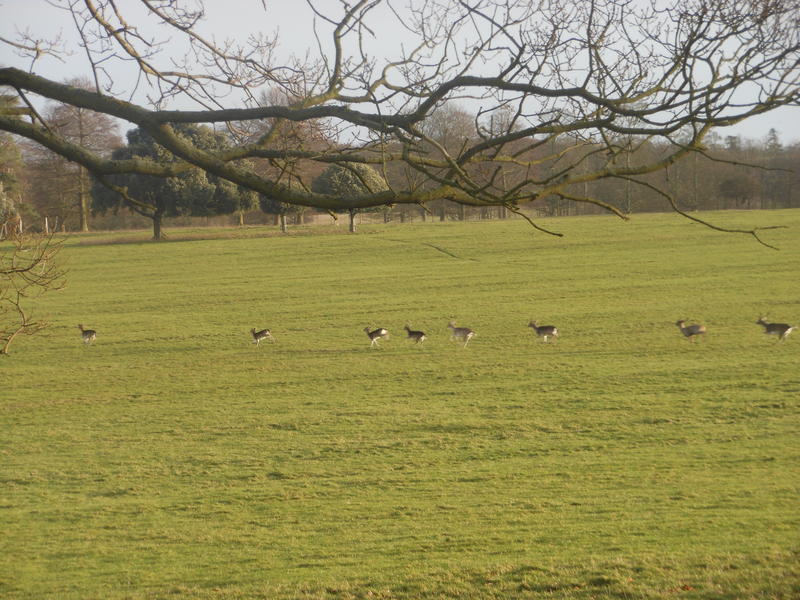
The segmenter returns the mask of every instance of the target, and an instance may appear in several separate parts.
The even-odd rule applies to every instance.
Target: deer
[[[678,326],[684,336],[688,338],[692,342],[694,342],[695,336],[704,335],[707,331],[705,326],[698,324],[691,325],[685,326],[686,320],[678,320],[675,324]]]
[[[388,338],[389,333],[387,329],[383,328],[378,328],[371,331],[369,327],[365,327],[364,330],[366,334],[367,334],[371,341],[370,347],[376,347],[380,348],[378,343],[380,339],[384,338]]]
[[[765,320],[765,317],[760,317],[756,323],[763,326],[765,335],[777,335],[779,341],[784,341],[789,334],[798,327],[782,323],[770,323]]]
[[[419,344],[423,342],[426,338],[426,334],[421,331],[417,331],[410,329],[409,325],[405,325],[404,329],[407,331],[407,335],[408,339],[414,340],[415,343]]]
[[[451,329],[451,340],[455,340],[457,341],[464,340],[464,348],[470,340],[476,335],[474,331],[467,327],[456,327],[454,321],[450,321],[446,328]]]
[[[535,332],[538,337],[542,337],[545,343],[548,342],[548,338],[557,339],[559,334],[557,327],[550,325],[546,325],[538,326],[534,320],[530,320],[528,327],[532,328]]]
[[[96,340],[97,334],[96,330],[88,329],[84,329],[83,325],[79,323],[78,328],[80,329],[82,338],[84,344],[89,344]]]
[[[275,340],[271,333],[270,329],[264,329],[257,332],[255,328],[251,328],[251,334],[254,342],[258,347],[261,341],[269,338],[270,342],[274,342]]]

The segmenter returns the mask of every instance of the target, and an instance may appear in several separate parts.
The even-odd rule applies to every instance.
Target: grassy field
[[[538,235],[522,221],[371,226],[356,235],[262,236],[267,230],[230,231],[231,239],[175,241],[156,244],[102,234],[71,237],[63,254],[69,270],[68,289],[40,301],[54,325],[40,336],[19,340],[0,364],[0,597],[14,599],[231,598],[359,598],[792,599],[800,596],[800,333],[780,344],[754,323],[761,314],[800,325],[800,211],[712,214],[724,226],[788,224],[765,235],[780,251],[768,250],[747,237],[717,233],[671,215],[638,216],[629,224],[607,217],[548,220],[565,238]],[[691,345],[673,324],[679,317],[707,324],[707,339]],[[452,318],[478,332],[466,349],[449,341],[446,324]],[[561,339],[545,345],[526,326],[530,318],[559,326]],[[380,350],[370,350],[364,326],[386,326],[393,334]],[[271,327],[276,343],[251,344],[249,328]],[[404,340],[404,324],[429,332],[423,347]],[[99,331],[95,345],[83,347],[77,323]]]

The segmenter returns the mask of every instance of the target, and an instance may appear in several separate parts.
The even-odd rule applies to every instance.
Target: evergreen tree
[[[320,174],[312,183],[312,191],[337,196],[341,199],[341,206],[337,208],[336,212],[347,213],[349,217],[349,232],[356,232],[355,215],[366,210],[348,205],[348,199],[362,194],[389,190],[387,182],[375,169],[368,165],[359,163],[343,163],[341,164],[333,164]],[[365,209],[371,211],[382,210],[381,206],[376,208]]]
[[[255,193],[200,169],[192,166],[180,175],[166,178],[137,174],[119,175],[108,177],[110,183],[126,191],[124,195],[97,182],[93,189],[93,208],[97,211],[118,210],[122,205],[153,220],[153,239],[158,240],[162,238],[163,217],[186,216],[209,216],[250,209],[256,206],[257,197]],[[127,133],[128,145],[115,151],[112,155],[113,159],[147,158],[157,162],[178,164],[179,160],[155,142],[150,135],[137,128]],[[205,150],[220,150],[226,148],[226,138],[207,127],[181,123],[175,128],[194,145]]]

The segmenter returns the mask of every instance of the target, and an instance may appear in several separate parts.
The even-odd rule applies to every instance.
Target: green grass
[[[65,249],[69,287],[40,301],[54,325],[40,336],[21,339],[0,362],[0,595],[4,598],[577,598],[788,599],[800,595],[800,444],[800,335],[780,344],[753,323],[759,315],[800,324],[800,211],[712,214],[714,221],[729,226],[787,224],[765,235],[780,251],[760,247],[750,237],[716,233],[671,215],[639,216],[627,224],[607,217],[548,220],[565,238],[543,237],[521,221],[364,227],[362,234],[258,237],[267,230],[249,229],[230,238],[183,241],[115,244],[111,234],[72,237]],[[673,323],[680,317],[705,323],[710,331],[703,343],[687,343]],[[530,318],[559,325],[560,342],[544,345],[525,327]],[[450,342],[445,326],[452,317],[478,332],[466,349]],[[380,350],[370,350],[365,325],[388,327],[393,334]],[[249,328],[270,327],[278,343],[250,344]],[[430,334],[423,348],[403,339],[406,322]],[[96,345],[83,347],[76,324],[98,329]]]

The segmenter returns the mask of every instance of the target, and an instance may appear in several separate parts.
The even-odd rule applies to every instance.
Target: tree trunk
[[[351,233],[355,233],[356,231],[356,222],[355,224],[356,211],[352,209],[351,209],[347,212],[349,212],[349,232]]]
[[[458,212],[459,220],[461,221],[465,221],[466,219],[466,209],[464,204],[458,204]]]
[[[89,209],[90,202],[88,186],[88,178],[86,170],[82,167],[79,168],[79,202],[80,224],[80,230],[83,232],[89,232]]]
[[[160,212],[155,212],[152,217],[153,223],[153,240],[158,241],[162,240],[162,222],[163,214]]]
[[[244,227],[245,224],[244,219],[244,212],[245,211],[242,210],[238,211],[238,223],[239,227]]]
[[[624,185],[624,202],[626,214],[632,214],[632,208],[631,183],[629,179],[626,179]],[[630,151],[625,153],[625,165],[626,169],[630,169]]]
[[[445,222],[446,220],[446,205],[444,201],[442,201],[440,208],[439,216],[440,222]]]
[[[287,223],[286,214],[284,213],[280,213],[279,217],[280,231],[283,233],[287,233]]]

